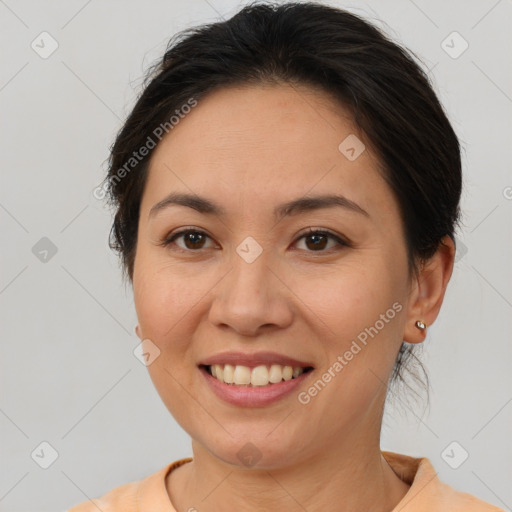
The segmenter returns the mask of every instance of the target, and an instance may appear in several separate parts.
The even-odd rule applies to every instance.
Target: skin
[[[210,93],[156,146],[141,204],[133,282],[139,339],[150,339],[162,353],[148,368],[152,380],[166,407],[192,439],[193,460],[170,473],[165,484],[176,510],[222,510],[331,510],[334,502],[338,511],[361,510],[383,512],[392,510],[409,489],[382,457],[379,442],[386,385],[402,340],[420,344],[426,337],[414,324],[419,318],[430,326],[437,317],[453,267],[455,249],[449,237],[416,277],[409,279],[404,234],[398,206],[391,190],[377,170],[378,160],[346,111],[322,92],[303,87],[274,85],[234,87]],[[267,407],[245,408],[226,403],[213,394],[196,367],[201,360],[223,351],[274,351],[311,363],[315,369],[300,390],[306,390],[347,350],[361,331],[372,325],[397,301],[403,307],[306,406],[298,402],[296,392]],[[364,209],[370,217],[338,206],[273,219],[272,209],[285,201],[325,193],[341,193]],[[222,218],[202,213],[184,206],[171,206],[150,217],[149,210],[171,192],[193,193],[210,199],[227,210]],[[209,235],[196,246],[182,237],[166,248],[160,244],[168,235],[190,226]],[[355,161],[349,161],[337,148],[350,133],[366,143],[366,149]],[[310,227],[326,229],[351,242],[345,247],[327,237],[319,250],[303,232]],[[260,256],[249,265],[235,249],[249,235],[264,249]],[[254,467],[245,467],[236,455],[248,441],[256,446],[261,458]]]

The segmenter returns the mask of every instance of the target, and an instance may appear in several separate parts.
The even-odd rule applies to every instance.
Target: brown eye
[[[327,244],[328,237],[324,235],[321,235],[317,234],[315,235],[308,235],[306,238],[306,246],[310,249],[314,250],[321,249],[325,249],[325,248]],[[310,244],[308,242],[309,240]]]
[[[323,252],[327,249],[328,250],[336,247],[337,246],[348,246],[350,245],[334,234],[327,231],[317,230],[311,230],[300,237],[297,241],[304,239],[307,252]],[[329,248],[329,241],[333,242]]]
[[[314,230],[312,229],[297,239],[297,242],[304,240],[305,248],[306,252],[328,252],[328,250],[338,247],[350,247],[350,244],[339,237],[330,232],[321,230]],[[172,235],[161,243],[164,247],[175,245],[178,250],[188,251],[192,252],[207,248],[206,244],[212,238],[204,232],[194,229],[186,229]],[[175,242],[181,239],[182,243]]]
[[[205,240],[204,235],[196,232],[189,232],[184,235],[183,239],[185,244],[187,248],[192,249],[198,249],[203,247]]]
[[[203,232],[196,230],[187,229],[174,234],[163,243],[164,246],[168,246],[174,243],[178,246],[179,249],[194,251],[195,250],[199,250],[205,248],[205,243],[210,237]],[[183,245],[175,242],[175,240],[183,239]]]

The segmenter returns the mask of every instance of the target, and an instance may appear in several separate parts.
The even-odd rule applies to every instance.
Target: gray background
[[[174,460],[191,455],[189,440],[162,404],[143,365],[132,354],[139,341],[133,331],[136,321],[131,290],[122,284],[117,259],[107,246],[111,212],[91,194],[102,178],[110,144],[139,91],[144,70],[161,55],[170,36],[182,28],[232,15],[243,2],[229,0],[153,1],[26,1],[0,0],[0,36],[3,53],[0,83],[2,184],[0,188],[1,262],[0,288],[2,345],[0,421],[1,437],[0,511],[59,511],[122,484],[145,477]],[[512,504],[512,448],[510,438],[512,411],[511,357],[512,311],[511,247],[512,179],[511,171],[512,91],[510,52],[512,45],[512,2],[508,0],[463,1],[389,0],[366,2],[329,2],[349,9],[373,21],[420,56],[464,146],[464,228],[458,235],[460,250],[442,311],[427,337],[424,358],[432,383],[430,411],[397,398],[396,405],[388,408],[383,427],[382,449],[430,458],[443,481],[511,511]],[[455,59],[446,53],[441,43],[455,30],[470,44],[467,50]],[[47,31],[58,43],[58,49],[46,59],[32,49],[32,41],[42,47],[40,32]],[[451,453],[457,460],[466,449],[470,457],[454,470],[441,454],[452,441],[459,443]],[[50,463],[51,451],[43,442],[49,443],[59,456],[46,470],[38,464]],[[452,38],[446,42],[458,53],[464,41]],[[49,243],[46,236],[58,251],[53,255]]]

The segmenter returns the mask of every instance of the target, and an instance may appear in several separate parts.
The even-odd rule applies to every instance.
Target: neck
[[[203,512],[219,510],[237,510],[245,512],[264,510],[271,512],[287,509],[314,512],[332,509],[332,504],[336,503],[336,510],[340,512],[363,510],[370,512],[388,512],[394,508],[408,491],[409,485],[400,480],[382,456],[378,443],[370,444],[360,437],[359,442],[349,439],[336,445],[326,443],[326,449],[322,454],[274,469],[240,468],[219,460],[197,443],[193,441],[194,460],[178,468],[169,475],[167,489],[176,510],[197,510]]]

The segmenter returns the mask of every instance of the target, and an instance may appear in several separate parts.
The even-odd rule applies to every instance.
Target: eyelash
[[[315,235],[326,236],[334,240],[338,243],[339,247],[315,251],[307,250],[306,252],[313,253],[328,253],[341,247],[352,247],[351,243],[344,239],[327,230],[311,228],[308,228],[308,231],[302,234],[296,239],[295,243],[304,238]],[[209,235],[203,231],[194,228],[186,228],[165,238],[160,245],[168,248],[178,238],[186,234],[192,233],[202,235],[211,239]],[[176,247],[171,250],[176,250],[181,252],[196,253],[200,252],[203,248],[197,249],[185,249],[174,244]]]

